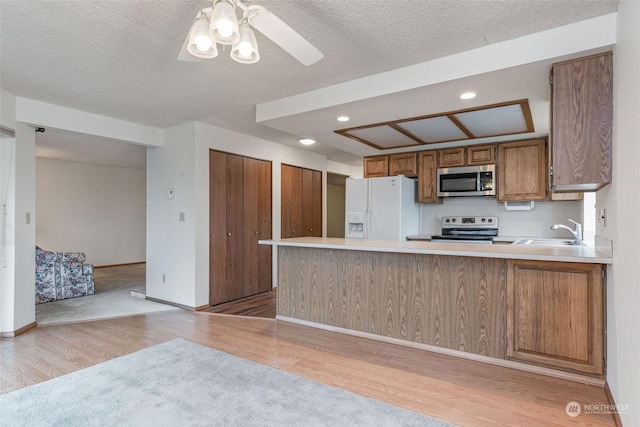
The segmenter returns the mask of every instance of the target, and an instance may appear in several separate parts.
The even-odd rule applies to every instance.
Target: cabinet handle
[[[311,232],[313,232],[313,229],[311,228],[308,230]]]
[[[231,236],[231,232],[228,232],[227,235],[230,236]]]
[[[257,236],[258,236],[259,233],[257,229],[255,232],[256,237]]]

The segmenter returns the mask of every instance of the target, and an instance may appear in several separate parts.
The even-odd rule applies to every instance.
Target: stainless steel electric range
[[[494,216],[447,216],[441,218],[441,235],[431,236],[431,242],[438,242],[471,243],[488,244],[493,244],[493,237],[498,235],[498,217]]]

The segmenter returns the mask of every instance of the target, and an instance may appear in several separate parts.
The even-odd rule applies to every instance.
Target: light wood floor
[[[461,359],[267,319],[181,311],[173,311],[106,320],[34,328],[15,338],[0,340],[0,395],[5,393],[62,375],[175,338],[180,337],[245,358],[463,426],[529,426],[614,425],[610,415],[580,415],[573,419],[565,414],[565,405],[572,400],[582,404],[607,404],[604,391],[600,388]]]
[[[217,305],[213,306],[203,311],[211,313],[230,314],[245,316],[270,318],[275,320],[276,314],[276,290],[268,292]]]

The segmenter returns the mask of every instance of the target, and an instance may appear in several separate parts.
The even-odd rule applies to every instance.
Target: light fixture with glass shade
[[[239,28],[240,38],[238,42],[233,45],[231,52],[231,58],[240,63],[250,64],[257,62],[260,58],[256,38],[253,31],[246,20],[243,20],[240,24]]]
[[[212,58],[218,55],[217,44],[231,45],[231,57],[238,62],[248,64],[255,63],[260,59],[254,29],[256,29],[279,46],[304,65],[308,66],[323,58],[323,54],[283,21],[263,6],[254,4],[248,5],[242,0],[210,0],[211,7],[206,7],[199,11],[178,56],[178,60],[187,61],[197,61],[201,58]],[[242,10],[242,18],[238,19],[236,13],[237,9]]]
[[[237,42],[240,38],[239,29],[237,18],[235,11],[235,4],[229,0],[214,0],[209,30],[210,37],[217,43],[225,45],[231,45]]]
[[[189,34],[189,40],[187,48],[189,53],[200,58],[215,58],[218,54],[216,43],[209,37],[209,28],[211,8],[206,8],[199,12]]]

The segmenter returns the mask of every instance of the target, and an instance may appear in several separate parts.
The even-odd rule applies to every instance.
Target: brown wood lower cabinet
[[[209,303],[213,305],[268,291],[272,288],[272,249],[258,244],[258,240],[272,238],[271,195],[271,162],[210,150],[210,252]]]
[[[604,372],[604,333],[602,265],[593,264],[510,260],[508,267],[508,315],[507,320],[508,342],[508,357],[512,359],[557,368],[602,376]]]

